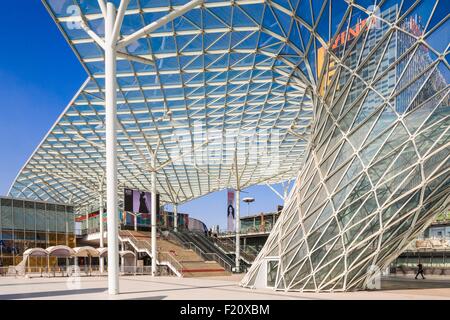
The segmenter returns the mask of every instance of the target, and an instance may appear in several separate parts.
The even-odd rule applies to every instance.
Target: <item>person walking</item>
[[[421,263],[420,262],[417,266],[418,268],[417,275],[416,273],[415,279],[418,279],[419,273],[422,277],[422,279],[425,279],[424,275],[424,271],[423,267]]]

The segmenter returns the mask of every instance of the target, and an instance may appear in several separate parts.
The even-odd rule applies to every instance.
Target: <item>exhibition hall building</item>
[[[67,272],[68,265],[76,265],[107,276],[109,294],[119,294],[119,278],[128,272],[187,277],[242,273],[241,288],[309,292],[365,290],[375,270],[389,270],[424,232],[432,233],[437,216],[448,212],[450,203],[450,107],[449,2],[444,0],[236,0],[159,0],[45,0],[41,1],[87,74],[85,81],[13,180],[7,196],[0,198],[0,257],[5,273]],[[179,210],[179,206],[220,190],[228,190],[221,214],[228,217],[228,231],[211,230],[208,223]],[[271,214],[243,217],[243,191],[256,185],[289,185]]]

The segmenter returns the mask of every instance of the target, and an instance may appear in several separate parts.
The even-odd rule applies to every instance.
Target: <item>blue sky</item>
[[[40,1],[2,1],[0,37],[7,48],[0,51],[0,185],[0,195],[6,195],[12,181],[84,81],[87,75],[60,32]],[[226,191],[211,194],[181,206],[179,211],[203,220],[209,226],[217,224],[226,227]],[[282,203],[281,199],[266,186],[255,186],[244,191],[241,198],[248,196],[254,197],[256,201],[250,207],[250,214],[264,211],[274,211],[277,205]],[[242,215],[247,215],[247,205],[242,203]]]
[[[0,158],[0,194],[6,194],[11,183],[18,172],[86,78],[85,72],[51,18],[40,1],[3,1],[0,16],[1,23],[0,36],[3,44],[8,44],[0,52],[0,148],[2,156]]]

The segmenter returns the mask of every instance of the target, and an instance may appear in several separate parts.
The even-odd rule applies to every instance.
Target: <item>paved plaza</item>
[[[358,299],[362,300],[373,299],[399,299],[403,300],[428,299],[450,299],[450,277],[442,277],[430,276],[425,280],[414,280],[412,276],[405,277],[400,276],[383,278],[381,290],[340,293],[315,293],[277,292],[266,289],[250,290],[237,286],[241,276],[234,275],[227,277],[205,278],[188,278],[137,276],[124,276],[120,278],[121,295],[110,297],[107,293],[107,277],[82,277],[79,282],[64,277],[48,278],[18,278],[8,277],[0,278],[0,299],[21,299],[82,300],[123,299],[138,300],[176,300],[181,299],[200,300],[313,300]]]

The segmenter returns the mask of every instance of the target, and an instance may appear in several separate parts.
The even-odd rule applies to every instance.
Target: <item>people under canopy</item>
[[[18,264],[15,268],[16,272],[25,274],[27,273],[27,269],[25,267],[26,264],[28,268],[28,271],[31,270],[30,259],[30,257],[47,257],[49,252],[45,249],[37,247],[38,248],[30,248],[24,251],[23,256],[22,262]]]
[[[89,270],[88,274],[91,275],[92,265],[92,257],[99,258],[107,258],[108,251],[108,247],[96,248],[89,246],[71,248],[64,245],[57,245],[46,248],[48,249],[40,248],[30,248],[24,251],[23,257],[24,257],[20,265],[24,271],[27,261],[29,270],[30,268],[30,264],[29,257],[47,257],[47,270],[50,270],[50,257],[59,258],[74,258],[74,264],[78,267],[78,258],[86,259],[83,261],[89,261],[84,265],[90,267],[86,270]],[[123,266],[130,270],[136,268],[136,252],[125,250],[119,252]]]
[[[89,271],[91,271],[92,265],[92,257],[107,257],[107,248],[95,248],[90,246],[86,246],[73,248],[63,245],[57,245],[55,246],[51,246],[46,249],[40,248],[30,248],[24,251],[22,262],[15,268],[20,267],[21,270],[25,271],[25,266],[28,261],[28,269],[31,270],[30,265],[30,257],[47,257],[47,270],[50,270],[50,258],[74,258],[74,264],[78,266],[78,258],[83,258],[87,260],[89,257]]]
[[[102,247],[104,248],[99,248],[97,249],[98,253],[98,256],[102,258],[107,258],[108,248],[106,247]]]
[[[64,258],[68,258],[75,255],[75,251],[71,248],[67,246],[63,245],[55,245],[57,246],[52,246],[47,248],[46,250],[48,251],[49,256],[53,257]]]
[[[99,250],[93,247],[89,246],[84,246],[82,247],[77,247],[73,249],[75,253],[75,255],[73,256],[80,257],[99,257]]]
[[[89,267],[85,270],[87,274],[91,275],[92,269],[92,257],[99,257],[99,251],[93,247],[89,246],[85,246],[83,247],[78,247],[74,248],[75,253],[74,258],[75,265],[78,265],[78,258],[81,257],[88,259],[89,263]],[[85,264],[85,269],[87,266],[87,264]]]
[[[134,273],[135,272],[136,264],[136,255],[133,251],[125,250],[124,251],[120,251],[119,254],[121,258],[121,268],[122,272],[130,273]]]

